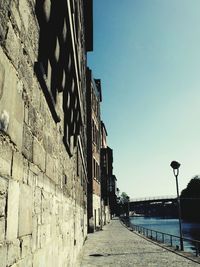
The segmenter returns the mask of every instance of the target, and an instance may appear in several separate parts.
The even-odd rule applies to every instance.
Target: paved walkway
[[[113,219],[109,225],[104,226],[103,230],[92,234],[89,234],[87,239],[83,248],[82,254],[80,257],[80,262],[76,265],[81,267],[98,266],[105,266],[142,267],[175,267],[182,267],[199,266],[199,263],[195,263],[195,262],[177,254],[149,241],[135,233],[130,231],[124,226],[121,223],[118,219]],[[193,260],[197,259],[195,256]]]

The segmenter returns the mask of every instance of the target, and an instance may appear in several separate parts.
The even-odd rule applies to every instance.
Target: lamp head
[[[170,165],[173,169],[174,170],[178,170],[181,165],[180,163],[176,161],[172,161]]]

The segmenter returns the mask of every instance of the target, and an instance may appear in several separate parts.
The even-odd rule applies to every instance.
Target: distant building
[[[101,90],[101,84],[99,79],[93,79],[91,70],[88,67],[87,72],[87,148],[88,156],[87,160],[88,174],[88,203],[88,232],[92,232],[98,229],[100,229],[101,225],[101,191],[100,168],[100,145],[101,147],[100,140],[101,127],[100,110],[100,102],[102,101]]]
[[[105,141],[102,142],[101,155],[101,195],[103,203],[101,204],[103,205],[102,212],[103,222],[104,224],[108,223],[111,217],[115,214],[116,214],[117,202],[118,193],[117,188],[116,182],[117,180],[115,175],[113,175],[113,150],[109,147],[102,147],[105,145]],[[105,132],[105,126],[106,125],[102,124],[102,132]],[[104,136],[103,133],[102,136]]]
[[[101,123],[101,187],[102,209],[102,222],[103,224],[107,224],[110,220],[113,215],[117,213],[117,200],[119,192],[118,193],[119,190],[116,185],[117,180],[115,175],[113,175],[113,151],[107,144],[107,131],[104,123],[102,121]]]
[[[112,218],[115,214],[116,216],[117,210],[117,199],[118,195],[116,182],[117,182],[116,176],[115,175],[111,175],[110,179],[109,192],[109,198],[110,206],[111,216]]]
[[[111,219],[110,213],[109,194],[109,178],[112,174],[112,151],[107,145],[107,131],[104,123],[102,121],[101,124],[101,188],[102,214],[102,224],[104,225],[110,222],[110,217]]]

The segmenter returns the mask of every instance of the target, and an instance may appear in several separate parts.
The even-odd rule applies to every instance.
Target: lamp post
[[[181,164],[180,163],[176,161],[172,161],[170,165],[172,167],[174,175],[176,179],[176,183],[177,195],[178,208],[179,222],[180,239],[180,246],[182,251],[184,250],[183,241],[182,231],[181,216],[181,211],[180,200],[179,191],[178,182],[179,168]]]
[[[127,201],[127,214],[128,216],[126,217],[129,217],[130,207],[129,200],[130,200],[129,196],[126,197]]]

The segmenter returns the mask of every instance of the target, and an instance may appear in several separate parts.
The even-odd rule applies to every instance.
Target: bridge
[[[129,202],[134,203],[143,203],[147,202],[145,203],[158,202],[168,202],[172,201],[177,200],[177,196],[173,195],[169,195],[165,196],[158,196],[152,197],[136,198],[131,198]]]
[[[130,211],[140,214],[151,216],[160,216],[177,217],[177,197],[174,195],[168,195],[166,196],[147,197],[143,198],[131,198],[129,202],[129,205]]]

